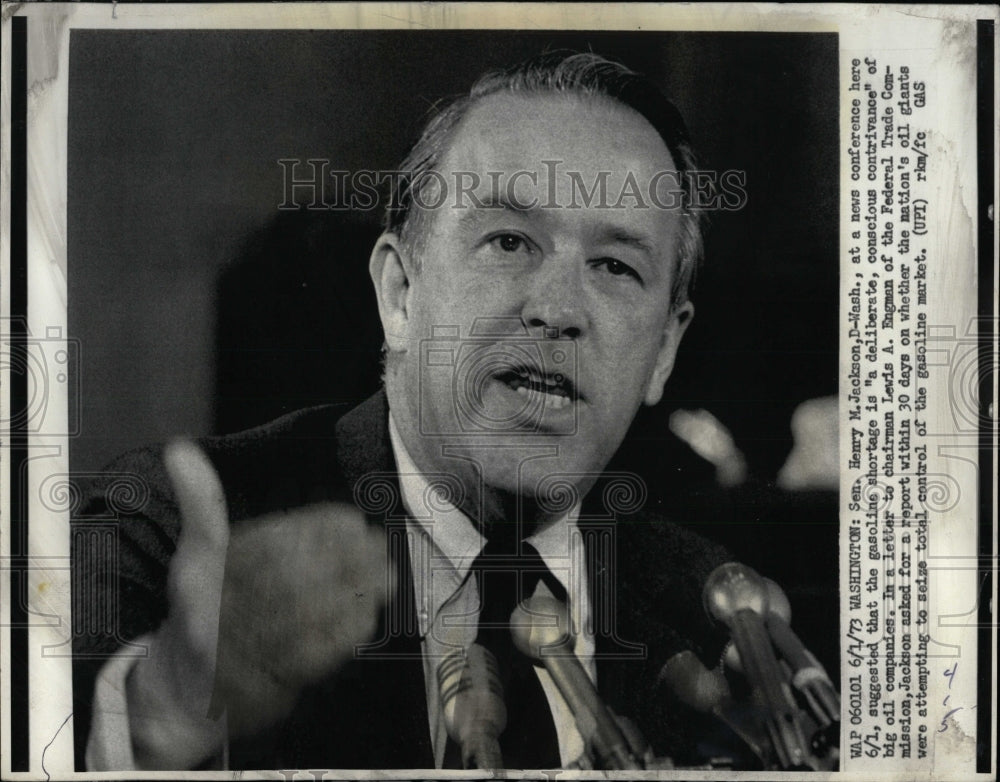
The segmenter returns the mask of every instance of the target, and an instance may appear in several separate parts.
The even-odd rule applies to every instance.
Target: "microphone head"
[[[708,577],[702,594],[706,613],[715,621],[728,625],[733,617],[742,610],[749,610],[763,618],[768,612],[768,594],[764,579],[751,568],[741,563],[731,562],[718,566]]]
[[[792,613],[790,603],[786,595],[780,586],[770,578],[764,577],[763,579],[766,588],[769,614],[779,617],[786,623],[790,625]]]
[[[564,603],[551,597],[535,595],[522,601],[512,612],[510,620],[510,628],[515,647],[523,654],[534,660],[542,660],[543,650],[560,646],[568,642],[570,638],[570,620],[567,608]]]
[[[495,656],[480,644],[474,644],[467,650],[458,649],[451,652],[439,663],[437,671],[439,690],[447,724],[452,722],[456,710],[468,704],[472,704],[477,713],[495,713],[502,729],[506,721],[503,691]]]
[[[444,721],[449,735],[460,747],[465,768],[503,768],[502,756],[497,739],[506,727],[507,717],[503,691],[494,655],[482,645],[474,644],[467,650],[454,650],[442,660],[437,671]]]
[[[691,650],[685,650],[669,658],[661,669],[658,680],[682,703],[702,713],[710,713],[730,698],[730,688],[724,676],[716,671],[709,671]]]

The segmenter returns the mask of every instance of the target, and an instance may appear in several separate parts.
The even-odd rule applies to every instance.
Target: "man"
[[[503,74],[490,75],[432,120],[406,162],[370,263],[386,344],[385,392],[347,414],[331,407],[303,411],[249,433],[128,454],[114,469],[142,476],[149,493],[140,509],[121,519],[118,562],[100,562],[79,543],[75,555],[77,598],[111,592],[121,614],[117,637],[77,643],[76,692],[93,712],[78,719],[77,737],[91,769],[232,767],[423,768],[461,765],[438,669],[449,655],[486,642],[493,589],[482,556],[500,540],[541,575],[517,597],[543,594],[564,601],[572,618],[571,649],[614,713],[630,719],[655,753],[685,754],[656,683],[665,659],[684,648],[716,661],[724,641],[703,616],[699,593],[708,573],[727,558],[724,552],[632,504],[614,500],[615,476],[602,475],[640,406],[659,402],[693,311],[687,292],[702,245],[689,187],[692,158],[683,124],[674,107],[642,78],[595,55],[546,55]],[[585,767],[599,761],[552,678],[538,666],[525,676],[503,670],[506,704],[505,765]],[[93,486],[89,516],[107,511],[107,481]],[[512,704],[538,685],[544,698],[518,712]],[[534,755],[516,754],[542,734],[549,744]],[[498,650],[501,668],[525,668],[524,661]]]

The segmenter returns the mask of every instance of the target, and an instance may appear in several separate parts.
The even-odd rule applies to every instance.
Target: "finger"
[[[173,620],[181,625],[185,637],[195,653],[201,655],[206,663],[215,663],[221,600],[229,538],[229,525],[224,493],[216,473],[207,457],[194,443],[179,440],[167,446],[164,453],[164,461],[181,514],[181,529],[177,547],[170,566],[171,598],[170,614]]]
[[[336,521],[325,525],[324,535],[329,542],[331,555],[337,563],[327,571],[328,575],[341,586],[365,592],[366,597],[380,603],[384,602],[394,590],[394,568],[387,547],[386,534],[382,528],[369,523],[362,512],[352,505],[334,502],[328,513]],[[337,533],[330,533],[331,526]]]
[[[181,530],[181,543],[193,546],[209,546],[216,550],[225,548],[229,534],[228,516],[223,488],[212,464],[202,450],[191,441],[178,440],[167,445],[164,452],[165,467],[171,481],[184,524]]]

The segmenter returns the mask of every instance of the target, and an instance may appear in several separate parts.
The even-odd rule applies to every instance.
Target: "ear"
[[[369,270],[375,290],[379,312],[387,345],[391,351],[405,352],[409,342],[408,337],[410,284],[412,267],[397,235],[393,233],[384,233],[377,241],[370,257]]]
[[[662,341],[653,370],[648,382],[644,398],[645,404],[649,406],[657,404],[662,397],[665,384],[672,372],[677,352],[682,338],[694,315],[694,305],[689,301],[681,305],[672,308],[663,332]]]

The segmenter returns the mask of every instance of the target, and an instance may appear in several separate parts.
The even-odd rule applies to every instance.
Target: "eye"
[[[642,279],[638,273],[629,265],[615,258],[601,258],[594,261],[595,266],[604,266],[608,273],[614,276],[629,276],[641,283]]]
[[[519,235],[511,233],[503,233],[495,236],[490,239],[491,244],[506,253],[513,253],[530,249],[525,239]]]

